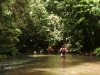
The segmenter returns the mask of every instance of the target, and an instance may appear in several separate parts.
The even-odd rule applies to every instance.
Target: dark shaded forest
[[[98,0],[0,0],[0,57],[13,56],[17,55],[19,53],[32,53],[35,51],[38,53],[42,53],[40,52],[46,53],[48,52],[57,53],[62,44],[66,44],[69,46],[70,52],[78,52],[82,54],[95,54],[98,56],[100,56],[100,33],[99,35],[100,28],[100,1]]]

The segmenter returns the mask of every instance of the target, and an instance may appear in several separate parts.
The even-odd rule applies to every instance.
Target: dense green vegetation
[[[100,29],[100,0],[0,0],[0,44],[0,55],[7,55],[14,56],[19,52],[32,52],[36,51],[39,52],[41,51],[46,52],[49,45],[53,47],[55,52],[58,50],[61,45],[67,42],[70,46],[70,50],[73,51],[77,51],[88,54],[95,53],[99,56],[100,56],[100,48],[99,50],[100,44],[100,37],[99,33]],[[65,39],[67,38],[68,40]]]

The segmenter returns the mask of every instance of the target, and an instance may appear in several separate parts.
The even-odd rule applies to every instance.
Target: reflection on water
[[[97,57],[89,56],[73,55],[69,54],[66,56],[66,60],[65,61],[61,61],[60,55],[36,55],[30,54],[28,55],[19,55],[19,56],[6,59],[1,60],[0,65],[0,75],[8,75],[6,74],[13,75],[59,75],[57,74],[61,75],[61,74],[63,75],[74,75],[72,74],[77,75],[91,75],[87,73],[91,72],[90,71],[86,73],[84,72],[87,68],[87,72],[92,66],[91,65],[91,62],[93,66],[94,64],[96,69],[93,69],[96,71],[99,66],[95,64],[100,64],[100,59]],[[60,74],[58,73],[62,73]],[[93,75],[95,75],[94,73]],[[83,69],[80,69],[81,68]]]

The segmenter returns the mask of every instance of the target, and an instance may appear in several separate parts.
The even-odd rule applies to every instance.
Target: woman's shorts
[[[61,53],[61,56],[65,56],[65,54]]]

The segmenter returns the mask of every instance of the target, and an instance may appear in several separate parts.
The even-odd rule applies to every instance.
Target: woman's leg
[[[61,56],[61,59],[64,60],[65,60],[65,56]]]

